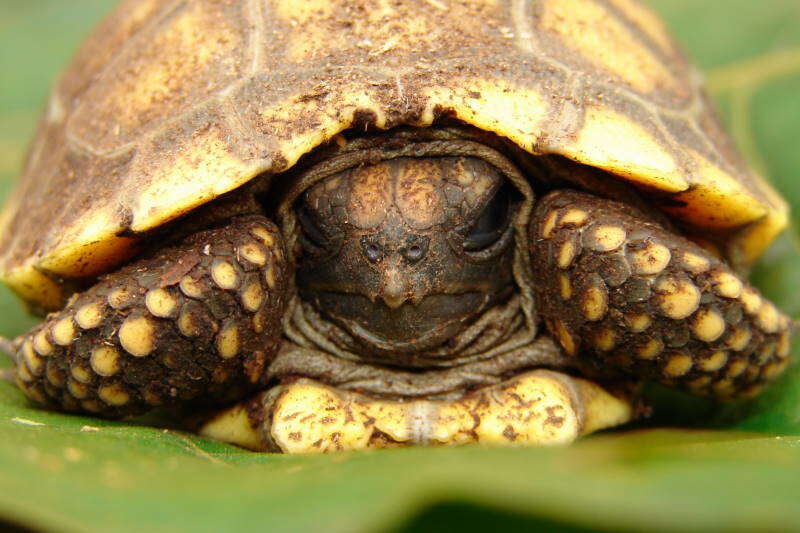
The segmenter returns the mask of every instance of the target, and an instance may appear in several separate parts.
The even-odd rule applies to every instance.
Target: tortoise
[[[53,91],[17,188],[1,217],[0,268],[3,280],[45,321],[9,344],[17,387],[40,406],[109,418],[133,416],[160,407],[201,433],[259,451],[306,452],[413,444],[556,444],[629,421],[641,413],[640,384],[649,381],[722,400],[754,396],[789,364],[790,320],[746,282],[744,272],[787,224],[788,207],[767,182],[747,168],[721,127],[699,79],[657,17],[634,0],[408,0],[219,1],[127,0],[86,41]]]

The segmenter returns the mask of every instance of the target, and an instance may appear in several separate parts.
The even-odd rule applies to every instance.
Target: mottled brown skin
[[[153,252],[103,279],[17,341],[17,382],[36,403],[111,417],[141,413],[155,406],[211,405],[240,400],[250,391],[305,376],[302,368],[271,374],[269,365],[286,339],[284,310],[292,286],[317,315],[311,325],[333,335],[350,335],[358,361],[331,367],[336,383],[356,365],[369,363],[378,375],[371,393],[381,397],[397,369],[430,370],[451,358],[456,366],[469,362],[475,370],[480,358],[460,362],[453,341],[481,317],[508,304],[524,285],[534,288],[538,316],[564,351],[563,359],[541,348],[520,358],[599,379],[651,380],[724,399],[755,394],[765,382],[781,373],[788,363],[789,321],[717,257],[626,204],[567,189],[552,192],[537,200],[528,228],[527,246],[512,246],[523,233],[513,222],[524,201],[518,186],[495,164],[474,156],[393,157],[340,170],[312,184],[294,204],[294,250],[287,258],[278,229],[263,216],[236,217],[217,229],[202,231]],[[488,350],[504,341],[522,321],[495,324]],[[531,268],[514,269],[515,248]],[[469,382],[470,371],[460,375],[455,367],[453,384]],[[288,274],[292,260],[297,268],[294,284]],[[309,368],[308,373],[319,379],[321,368]],[[435,397],[450,397],[447,390],[438,390]],[[512,363],[496,366],[523,371]]]
[[[200,232],[136,261],[105,278],[75,298],[60,312],[54,313],[18,341],[16,382],[28,397],[40,404],[69,411],[81,411],[107,417],[141,414],[157,406],[218,405],[237,400],[249,392],[264,386],[264,370],[279,347],[281,314],[286,301],[286,265],[281,236],[274,224],[260,216],[236,218],[220,228]]]

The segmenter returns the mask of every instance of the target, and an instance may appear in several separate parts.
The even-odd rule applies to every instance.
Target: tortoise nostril
[[[424,253],[422,248],[417,245],[413,245],[405,250],[404,256],[407,260],[411,262],[415,262],[419,261],[422,257]]]
[[[365,247],[365,254],[367,258],[371,263],[379,262],[382,256],[381,251],[378,246],[374,244],[371,244]]]

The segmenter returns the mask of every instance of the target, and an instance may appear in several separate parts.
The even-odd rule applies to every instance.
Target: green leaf
[[[9,522],[52,531],[205,531],[238,530],[361,532],[384,531],[469,531],[543,529],[550,531],[700,531],[800,531],[800,436],[800,402],[800,369],[795,368],[758,400],[723,407],[655,387],[651,393],[659,414],[650,426],[677,425],[704,429],[616,431],[586,439],[571,447],[548,449],[407,449],[302,457],[255,454],[177,431],[151,427],[139,422],[109,422],[45,412],[32,408],[12,386],[0,383],[0,516]],[[797,148],[800,126],[800,0],[650,0],[709,79],[710,88],[726,122],[751,164],[770,177],[793,205],[795,222],[800,211],[800,152]],[[0,193],[5,195],[18,168],[50,84],[84,34],[114,5],[113,0],[43,0],[0,3]],[[753,273],[753,278],[769,297],[794,316],[800,316],[798,235],[793,230],[780,238]],[[0,291],[0,335],[13,336],[33,325],[8,290]]]

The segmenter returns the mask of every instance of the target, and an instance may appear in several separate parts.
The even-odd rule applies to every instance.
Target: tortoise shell
[[[91,34],[54,89],[17,188],[0,220],[0,277],[28,302],[49,310],[62,305],[65,279],[93,277],[112,269],[132,255],[139,236],[261,175],[284,172],[304,155],[343,130],[358,127],[428,126],[446,117],[504,136],[531,154],[554,154],[607,171],[609,180],[620,179],[638,188],[658,207],[685,226],[724,234],[727,255],[744,265],[758,257],[787,221],[787,206],[771,187],[744,165],[721,128],[697,77],[657,17],[634,0],[411,0],[400,3],[383,0],[194,0],[127,0]]]

